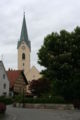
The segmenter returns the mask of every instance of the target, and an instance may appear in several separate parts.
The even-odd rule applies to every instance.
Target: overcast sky
[[[31,57],[31,66],[34,65],[40,70],[41,70],[41,68],[37,63],[37,58],[38,60],[37,53],[43,43],[44,37],[52,32],[58,32],[62,29],[67,29],[65,30],[72,31],[76,26],[80,26],[80,0],[0,0],[0,59],[2,59],[7,70],[9,68],[17,69],[17,43],[20,37],[21,30],[23,17],[24,10],[25,12],[26,20],[28,32],[28,35],[31,42],[31,50],[32,48]]]

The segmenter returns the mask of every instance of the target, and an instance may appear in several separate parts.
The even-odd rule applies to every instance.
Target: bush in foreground
[[[46,98],[27,98],[25,97],[24,99],[19,97],[19,98],[18,100],[18,96],[17,99],[16,97],[14,102],[19,103],[25,103],[38,104],[48,104],[46,103],[50,104],[54,104],[52,103],[57,104],[65,103],[64,99],[62,97],[58,97]]]
[[[0,99],[0,103],[4,103],[4,104],[8,105],[13,103],[13,99],[11,98],[7,98],[3,96],[1,96]]]

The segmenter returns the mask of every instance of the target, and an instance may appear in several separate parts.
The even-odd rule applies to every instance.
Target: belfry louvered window
[[[22,60],[25,60],[25,53],[22,53]]]

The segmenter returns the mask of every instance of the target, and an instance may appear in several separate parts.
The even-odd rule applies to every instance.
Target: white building
[[[6,71],[5,70],[4,66],[2,61],[0,61],[0,96],[8,96],[9,94],[9,82]]]

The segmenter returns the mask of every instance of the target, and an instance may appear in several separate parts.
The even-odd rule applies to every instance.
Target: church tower
[[[17,45],[18,53],[18,68],[19,70],[23,70],[26,76],[27,76],[27,74],[30,70],[30,57],[31,45],[29,40],[28,35],[26,24],[25,14],[24,14],[22,26],[20,38]]]

